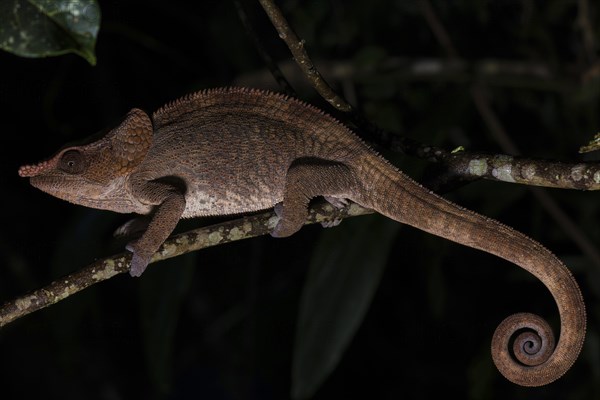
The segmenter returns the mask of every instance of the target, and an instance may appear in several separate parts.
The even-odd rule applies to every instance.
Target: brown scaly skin
[[[19,174],[30,179],[32,185],[52,195],[77,204],[124,213],[152,214],[151,221],[141,238],[127,247],[133,254],[131,274],[136,277],[143,273],[153,254],[173,230],[180,218],[236,214],[275,207],[280,219],[272,233],[276,237],[289,236],[300,229],[306,217],[308,203],[313,197],[323,196],[334,204],[349,199],[398,221],[464,245],[491,253],[517,264],[540,279],[551,292],[558,306],[561,320],[560,338],[555,348],[552,332],[543,319],[531,314],[517,314],[508,318],[497,328],[492,341],[492,356],[501,373],[511,381],[524,386],[538,386],[550,383],[565,373],[577,358],[585,337],[585,309],[578,286],[567,268],[548,250],[532,239],[498,222],[457,206],[420,186],[370,149],[346,127],[314,107],[283,95],[252,89],[229,88],[209,90],[193,94],[168,104],[149,117],[141,110],[133,109],[120,125],[100,140],[87,145],[66,148],[47,161],[35,165],[20,167]],[[520,334],[509,351],[511,337],[525,328],[530,331]]]

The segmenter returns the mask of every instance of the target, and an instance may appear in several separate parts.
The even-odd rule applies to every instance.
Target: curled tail
[[[429,191],[395,169],[382,158],[369,163],[358,172],[363,186],[361,197],[357,202],[390,218],[452,241],[493,254],[512,262],[531,273],[543,282],[556,300],[560,316],[560,337],[555,347],[552,331],[545,320],[533,314],[522,313],[510,316],[497,327],[492,340],[492,357],[498,369],[509,380],[522,386],[539,386],[547,384],[561,377],[571,366],[577,358],[584,342],[586,323],[585,308],[579,288],[571,273],[561,261],[542,245],[525,235],[501,223],[460,207]]]

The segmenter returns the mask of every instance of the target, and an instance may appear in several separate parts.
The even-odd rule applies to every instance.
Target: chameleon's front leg
[[[275,206],[275,212],[281,218],[270,234],[274,237],[287,237],[300,230],[306,220],[309,203],[312,198],[319,196],[335,198],[350,198],[352,192],[357,188],[357,181],[350,168],[344,164],[321,160],[300,160],[291,165],[286,175],[283,201]]]
[[[148,226],[147,230],[143,234],[139,240],[130,243],[125,247],[133,253],[130,271],[131,276],[141,276],[149,263],[153,255],[173,231],[182,215],[186,205],[185,198],[181,190],[171,185],[157,182],[148,182],[136,190],[136,194],[145,200],[153,204],[158,204]]]

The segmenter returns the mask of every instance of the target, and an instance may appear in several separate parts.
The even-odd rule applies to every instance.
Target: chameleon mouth
[[[29,176],[31,185],[39,190],[55,197],[71,203],[88,207],[105,210],[113,210],[114,207],[125,210],[120,212],[134,212],[136,209],[131,200],[120,192],[114,190],[113,186],[87,180],[84,182],[69,175],[42,174]],[[78,189],[74,194],[73,187],[78,187]]]

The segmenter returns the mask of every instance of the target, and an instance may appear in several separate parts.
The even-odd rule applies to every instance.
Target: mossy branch
[[[97,283],[104,281],[129,270],[132,253],[124,252],[97,261],[73,273],[54,281],[42,288],[36,290],[7,302],[0,309],[0,327],[4,326],[31,313],[57,303]],[[166,240],[152,259],[152,263],[181,255],[193,251],[226,243],[268,234],[277,222],[278,218],[273,212],[266,212],[189,231],[175,235]],[[353,203],[343,208],[337,209],[327,203],[320,203],[310,208],[306,224],[319,223],[372,213],[372,211]]]

